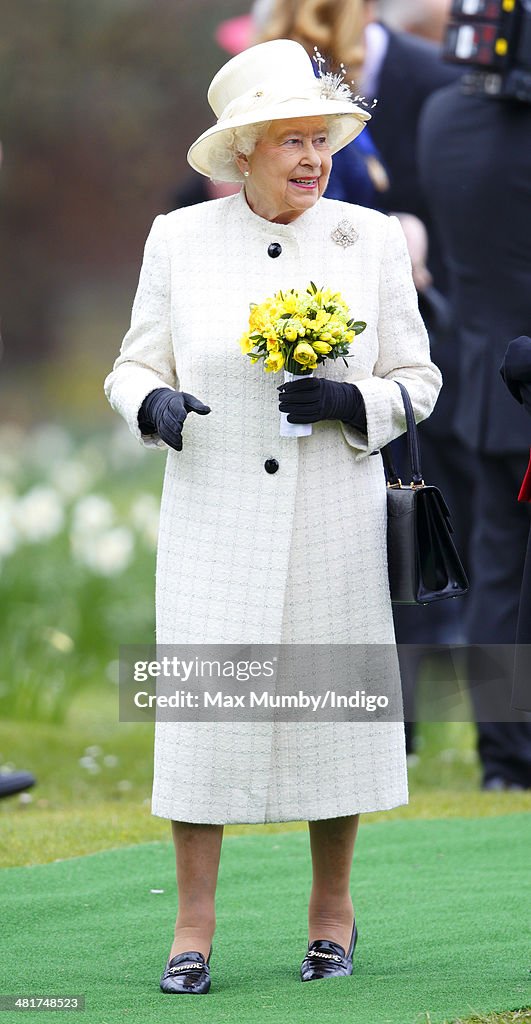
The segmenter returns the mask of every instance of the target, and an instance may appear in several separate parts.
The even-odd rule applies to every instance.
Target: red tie
[[[529,462],[520,490],[518,497],[518,501],[523,502],[531,502],[531,449]]]

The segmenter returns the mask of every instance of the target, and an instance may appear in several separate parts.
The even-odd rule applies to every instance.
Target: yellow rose
[[[249,353],[254,348],[254,342],[250,338],[248,333],[244,333],[240,340],[240,345],[242,353],[245,354]]]
[[[268,372],[276,372],[282,368],[284,364],[284,358],[281,351],[270,352],[264,363],[265,370]]]
[[[291,314],[297,311],[298,303],[298,297],[296,293],[291,295],[285,295],[283,303],[285,313],[289,313]]]
[[[268,311],[262,306],[255,306],[250,313],[249,324],[251,332],[263,333],[264,329],[270,318]]]
[[[303,366],[309,369],[315,368],[317,364],[317,356],[311,345],[304,341],[298,343],[294,350],[293,355],[294,360]]]
[[[287,341],[294,342],[298,337],[298,332],[296,328],[290,325],[285,328],[284,335]]]
[[[345,333],[345,334],[344,338],[345,342],[349,343],[352,342],[356,335],[356,331],[350,330]]]
[[[323,332],[320,336],[320,341],[325,342],[329,342],[332,340],[332,336],[330,332]]]
[[[329,320],[331,319],[331,315],[322,310],[320,310],[317,314],[316,318],[314,322],[314,329],[319,332],[324,326],[328,324]]]
[[[328,354],[331,350],[332,346],[325,341],[319,340],[321,341],[315,341],[312,346],[314,350],[319,354],[323,354],[324,355]]]

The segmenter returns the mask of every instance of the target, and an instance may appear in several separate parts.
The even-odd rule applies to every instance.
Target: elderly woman
[[[213,178],[244,183],[238,194],[156,217],[147,241],[131,325],[105,386],[106,395],[141,444],[167,452],[158,542],[156,588],[158,644],[265,644],[394,645],[386,556],[386,487],[379,448],[406,429],[402,401],[395,379],[407,385],[418,421],[431,414],[441,384],[418,308],[404,236],[396,218],[323,198],[334,153],[360,132],[369,116],[334,76],[315,77],[310,58],[298,43],[282,40],[258,45],[233,58],[214,76],[208,98],[219,120],[191,146],[187,159],[197,171]],[[198,994],[209,991],[216,886],[224,823],[308,820],[313,876],[309,905],[309,945],[300,970],[303,981],[351,974],[357,932],[350,890],[350,871],[360,813],[392,808],[408,801],[403,722],[228,721],[156,721],[153,814],[171,819],[177,866],[178,910],[174,939],[160,984],[164,992]],[[341,293],[351,312],[368,324],[356,340],[347,366],[341,359],[318,367],[313,376],[282,386],[242,354],[238,342],[248,323],[250,302],[261,302],[281,289],[305,288],[311,280]],[[314,424],[309,437],[279,437],[279,407],[292,422]]]

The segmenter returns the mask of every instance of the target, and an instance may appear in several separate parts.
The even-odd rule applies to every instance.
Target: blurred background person
[[[470,492],[470,518],[474,528],[468,562],[473,583],[467,606],[466,634],[469,645],[515,643],[521,581],[529,528],[529,507],[515,501],[529,456],[529,423],[523,411],[517,409],[500,380],[499,369],[509,338],[527,333],[531,319],[531,74],[527,102],[503,91],[505,79],[498,75],[501,92],[497,99],[486,91],[496,75],[478,72],[472,76],[466,64],[467,76],[431,97],[421,115],[419,137],[419,164],[422,184],[439,231],[450,276],[452,309],[460,334],[459,391],[454,423],[461,445],[474,453],[475,485]],[[500,678],[470,686],[478,728],[478,749],[483,767],[483,788],[531,787],[531,723],[523,721],[489,721],[489,713],[500,693]],[[471,682],[485,673],[478,650],[470,660]],[[511,680],[505,678],[506,705],[509,709]],[[514,48],[518,43],[521,22],[515,22]],[[531,52],[524,56],[531,73]],[[493,39],[500,35],[497,25]]]
[[[451,5],[451,0],[377,0],[376,9],[378,18],[395,31],[405,31],[435,43],[440,43],[443,39]]]
[[[531,712],[531,673],[530,668],[531,636],[531,532],[530,530],[523,572],[518,615],[515,660],[511,706],[517,709]],[[531,337],[522,336],[511,341],[508,346],[500,371],[503,379],[513,397],[523,406],[527,413],[531,416]],[[529,463],[518,494],[518,501],[531,503],[531,451]]]

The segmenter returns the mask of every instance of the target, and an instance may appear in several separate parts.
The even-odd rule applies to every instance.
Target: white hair
[[[218,181],[243,182],[245,179],[236,162],[236,155],[241,154],[249,157],[254,150],[256,145],[265,134],[273,121],[269,120],[223,131],[213,138],[210,154],[211,180]],[[344,115],[334,114],[323,117],[327,127],[329,145],[332,150],[342,135],[340,120]]]

